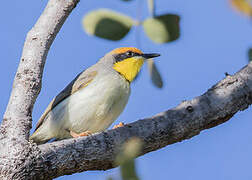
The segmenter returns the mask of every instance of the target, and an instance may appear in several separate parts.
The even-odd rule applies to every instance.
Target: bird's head
[[[118,48],[111,51],[108,55],[113,57],[113,69],[117,71],[119,73],[127,80],[130,82],[132,82],[135,78],[136,76],[139,72],[143,64],[146,59],[152,58],[160,56],[160,54],[154,53],[149,54],[141,53],[143,52],[138,49],[133,47],[121,47],[123,48]]]

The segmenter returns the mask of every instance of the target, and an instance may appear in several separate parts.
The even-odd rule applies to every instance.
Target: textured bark
[[[48,163],[47,169],[49,177],[57,177],[66,174],[70,174],[90,170],[105,170],[115,167],[114,163],[116,155],[123,143],[133,137],[139,137],[143,142],[143,148],[140,155],[159,149],[163,147],[192,137],[199,134],[201,130],[211,128],[227,121],[236,113],[247,108],[252,102],[252,63],[244,68],[233,76],[228,76],[208,90],[205,94],[188,101],[184,101],[176,107],[167,111],[158,114],[152,117],[144,119],[128,124],[124,127],[94,135],[77,139],[71,139],[40,145],[39,148],[43,157],[43,161]]]
[[[178,142],[192,137],[199,134],[203,130],[216,126],[228,120],[236,113],[247,108],[252,102],[252,63],[249,64],[233,76],[228,76],[211,88],[204,94],[189,101],[184,101],[176,107],[149,118],[139,120],[124,127],[89,136],[76,139],[71,139],[40,145],[38,146],[28,141],[29,132],[31,127],[32,118],[31,114],[35,100],[41,88],[41,82],[43,69],[48,51],[57,33],[66,19],[78,2],[78,0],[49,0],[48,5],[36,24],[28,34],[24,46],[23,52],[14,82],[10,100],[0,128],[0,179],[50,179],[64,175],[91,170],[105,170],[115,167],[114,162],[116,154],[119,152],[121,145],[132,137],[139,137],[143,142],[143,148],[140,155],[159,149],[170,144]]]
[[[32,123],[32,114],[33,106],[41,88],[41,81],[45,62],[47,54],[54,39],[66,19],[73,9],[80,0],[49,0],[49,1],[44,11],[33,28],[28,32],[24,45],[22,55],[18,69],[13,83],[13,87],[10,98],[0,129],[0,179],[4,178],[7,179],[26,179],[32,171],[31,169],[31,165],[37,158],[33,159],[33,153],[37,150],[29,144],[28,139]]]

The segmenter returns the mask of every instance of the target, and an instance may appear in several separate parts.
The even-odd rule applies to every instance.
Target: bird
[[[141,68],[145,60],[160,56],[158,53],[151,53],[147,54],[134,47],[120,47],[122,48],[117,48],[106,54],[96,63],[76,76],[74,80],[69,83],[50,103],[40,118],[37,124],[34,132],[30,137],[31,140],[37,144],[42,144],[47,142],[52,139],[58,140],[83,136],[87,136],[97,132],[101,132],[105,130],[114,122],[124,109],[128,101],[131,91],[130,84],[135,79]],[[119,123],[118,127],[123,126],[123,123]]]

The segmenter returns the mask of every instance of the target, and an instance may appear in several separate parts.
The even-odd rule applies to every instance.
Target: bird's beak
[[[152,53],[148,54],[142,54],[141,56],[146,59],[148,59],[160,56],[160,54],[156,53]]]

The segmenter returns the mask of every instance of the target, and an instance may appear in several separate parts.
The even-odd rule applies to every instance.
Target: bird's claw
[[[125,126],[124,125],[124,123],[120,122],[119,124],[114,126],[112,129],[116,129],[117,128]]]
[[[85,136],[88,136],[92,134],[90,131],[86,131],[81,133],[75,133],[75,132],[70,130],[70,135],[74,138]]]

